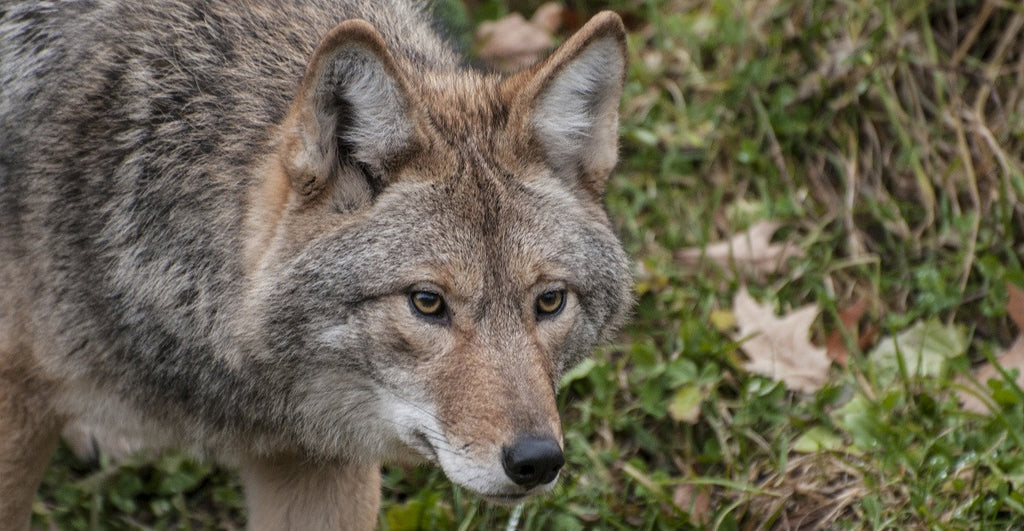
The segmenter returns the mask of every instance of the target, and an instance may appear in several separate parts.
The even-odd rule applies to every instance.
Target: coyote
[[[82,421],[158,448],[177,447],[240,469],[252,529],[361,529],[375,525],[379,503],[380,463],[423,460],[439,465],[453,482],[497,503],[513,503],[551,488],[565,459],[555,393],[560,375],[616,330],[631,306],[630,266],[601,202],[616,160],[618,109],[626,68],[625,34],[617,14],[601,12],[537,66],[506,77],[474,71],[435,33],[423,6],[398,1],[340,0],[0,0],[0,523],[27,527],[32,500],[63,425]]]

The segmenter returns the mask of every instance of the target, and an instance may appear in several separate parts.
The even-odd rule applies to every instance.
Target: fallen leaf
[[[1020,333],[1014,343],[997,360],[1000,366],[1005,370],[1018,369],[1016,380],[1018,386],[1024,387],[1024,290],[1012,285],[1008,285],[1008,298],[1006,306],[1007,315],[1017,326]],[[959,383],[973,390],[971,391],[957,391],[965,410],[981,414],[988,414],[994,405],[991,400],[991,390],[987,385],[988,380],[1001,378],[1001,374],[996,367],[987,361],[974,371],[974,379],[977,383],[964,378],[959,379]]]
[[[511,72],[528,67],[540,60],[553,45],[553,34],[560,26],[564,8],[556,3],[547,3],[538,8],[532,19],[528,21],[520,13],[512,13],[496,21],[481,23],[475,35],[479,47],[478,58],[490,67],[506,72]]]
[[[635,280],[634,289],[639,297],[650,292],[658,292],[664,290],[672,285],[669,277],[659,270],[655,264],[637,260],[634,265],[634,276]]]
[[[965,354],[968,344],[962,328],[954,325],[946,325],[935,319],[919,322],[895,336],[886,338],[880,341],[868,356],[882,385],[892,382],[901,374],[899,366],[901,361],[909,376],[926,377],[939,377],[946,369],[948,359]]]
[[[880,433],[879,426],[882,421],[877,414],[873,411],[871,402],[861,394],[854,396],[845,404],[835,410],[833,415],[837,422],[851,437],[852,446],[845,448],[847,453],[858,454],[862,451],[870,451],[878,448],[879,440],[877,434]]]
[[[736,326],[736,320],[734,315],[731,311],[723,310],[715,310],[710,313],[709,320],[715,329],[721,332],[725,332]]]
[[[775,315],[772,305],[759,305],[743,287],[734,297],[733,310],[739,330],[736,340],[742,340],[741,348],[750,360],[744,366],[749,371],[783,381],[789,389],[807,393],[814,393],[826,382],[831,364],[825,349],[814,346],[809,339],[809,330],[820,311],[816,304],[807,305],[780,318]]]
[[[556,2],[548,2],[538,7],[531,18],[530,22],[534,25],[544,30],[549,34],[554,34],[561,26],[566,13],[565,7]]]
[[[776,221],[763,221],[756,223],[747,230],[734,236],[728,240],[708,245],[703,248],[689,248],[680,250],[675,253],[676,259],[687,265],[697,264],[703,259],[709,260],[724,269],[730,270],[734,268],[741,274],[757,276],[782,271],[788,258],[803,256],[803,250],[790,242],[771,243],[771,238],[782,224]]]
[[[691,522],[698,524],[706,524],[710,522],[710,496],[708,488],[700,488],[692,484],[682,484],[677,486],[673,494],[673,503],[675,506],[689,515]]]
[[[668,407],[669,416],[674,420],[691,424],[696,424],[699,419],[701,408],[701,404],[704,398],[699,386],[695,384],[689,384],[678,389]]]
[[[851,305],[838,311],[839,325],[836,329],[832,331],[826,339],[825,344],[829,358],[844,368],[848,362],[849,352],[845,343],[844,333],[850,335],[862,352],[874,343],[879,329],[872,323],[866,324],[862,329],[859,322],[868,308],[867,299],[861,298]]]
[[[814,426],[799,437],[794,442],[792,446],[793,451],[799,453],[816,453],[822,451],[836,451],[843,450],[846,446],[842,437],[833,431],[823,426]]]
[[[1010,318],[1017,326],[1019,331],[1024,332],[1024,290],[1012,284],[1007,284],[1008,294],[1008,298],[1006,308],[1007,314]]]
[[[998,368],[987,362],[974,371],[974,378],[977,383],[962,378],[959,382],[974,391],[957,391],[965,410],[985,415],[991,411],[991,389],[986,385],[989,380],[1002,378]],[[1005,370],[1017,369],[1016,385],[1024,387],[1024,335],[1020,335],[1006,352],[997,360],[1000,366]]]

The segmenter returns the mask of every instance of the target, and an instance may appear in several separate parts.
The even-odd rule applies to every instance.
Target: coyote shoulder
[[[451,480],[495,502],[511,503],[552,488],[563,462],[561,429],[554,396],[559,376],[618,328],[631,303],[629,264],[601,204],[606,182],[616,162],[618,114],[626,64],[624,29],[615,13],[600,13],[537,66],[506,77],[473,71],[433,32],[420,6],[396,1],[153,0],[0,1],[0,522],[27,527],[34,494],[62,428],[70,422],[94,425],[155,448],[174,446],[241,468],[251,529],[369,528],[377,519],[380,462],[422,459],[440,466]]]

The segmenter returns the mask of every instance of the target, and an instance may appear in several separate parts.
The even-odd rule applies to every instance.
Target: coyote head
[[[452,480],[492,500],[509,503],[552,486],[563,463],[560,421],[556,409],[556,389],[560,375],[616,329],[630,305],[630,268],[601,204],[606,182],[616,161],[618,114],[626,64],[624,29],[617,15],[602,12],[536,67],[504,79],[433,64],[392,51],[374,27],[360,20],[346,21],[332,30],[315,50],[285,124],[262,190],[253,203],[250,258],[258,283],[252,294],[251,333],[267,361],[286,368],[295,417],[289,434],[312,453],[358,460],[401,459],[412,452],[441,466]]]

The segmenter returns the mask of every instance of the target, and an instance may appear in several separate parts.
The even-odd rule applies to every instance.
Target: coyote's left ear
[[[596,197],[603,196],[605,184],[617,161],[618,109],[625,79],[627,59],[626,38],[622,21],[616,13],[605,11],[596,15],[537,68],[533,70],[533,76],[520,96],[527,109],[528,125],[545,154],[548,163],[560,177],[574,180]]]
[[[404,75],[387,48],[382,37],[373,26],[363,20],[348,20],[333,28],[320,43],[312,55],[285,127],[283,161],[293,189],[306,200],[331,197],[349,207],[357,207],[370,201],[389,181],[390,172],[419,147],[414,104],[409,94]]]

